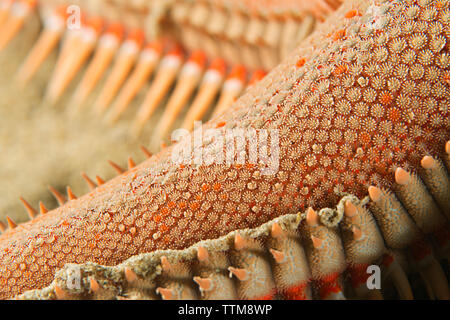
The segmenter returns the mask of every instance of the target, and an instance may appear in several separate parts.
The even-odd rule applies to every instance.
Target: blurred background
[[[155,120],[150,120],[140,138],[133,138],[129,131],[130,118],[134,116],[147,88],[143,88],[131,107],[123,117],[114,125],[107,124],[104,119],[89,110],[89,100],[84,109],[75,117],[71,115],[68,109],[68,101],[80,79],[74,79],[70,88],[55,107],[43,104],[43,96],[57,57],[57,51],[53,52],[33,79],[24,89],[14,82],[14,76],[39,34],[41,26],[36,16],[25,23],[25,27],[7,48],[0,53],[0,220],[5,221],[6,214],[18,222],[26,221],[28,217],[19,197],[24,197],[33,207],[38,208],[39,201],[43,201],[48,209],[54,209],[57,205],[47,186],[51,185],[61,192],[65,192],[66,186],[70,185],[77,196],[81,196],[90,190],[81,176],[81,172],[85,172],[94,182],[96,174],[105,180],[113,178],[116,174],[106,161],[111,160],[125,168],[128,157],[132,156],[137,164],[146,158],[138,146],[148,144]],[[90,99],[97,97],[95,91]],[[84,72],[79,72],[78,77],[82,76]]]

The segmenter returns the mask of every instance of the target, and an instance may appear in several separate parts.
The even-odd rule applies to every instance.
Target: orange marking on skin
[[[337,76],[341,75],[347,72],[348,70],[348,66],[344,64],[340,64],[342,65],[338,65],[335,69],[333,73]]]
[[[366,284],[368,278],[369,278],[370,274],[367,273],[367,267],[370,265],[366,264],[358,264],[360,265],[356,265],[349,267],[350,279],[353,288],[356,288],[362,285]]]
[[[350,19],[356,16],[361,16],[361,12],[360,14],[359,11],[355,9],[349,11],[345,14],[345,18]]]
[[[272,293],[264,296],[254,298],[254,300],[274,300],[275,298],[275,294]]]
[[[338,282],[339,274],[335,273],[330,275],[326,276],[321,279],[316,281],[316,283],[319,289],[319,294],[322,299],[323,299],[327,298],[330,294],[342,292],[342,288]]]
[[[281,293],[286,300],[308,300],[307,293],[306,291],[308,284],[306,283],[295,286],[294,286],[282,291]]]
[[[210,187],[209,184],[203,183],[201,188],[203,192],[205,192],[209,191]]]
[[[221,122],[217,124],[216,127],[216,128],[220,128],[225,126],[226,124],[226,122]]]
[[[159,223],[162,219],[160,215],[155,215],[153,218],[154,222]]]
[[[303,58],[301,58],[296,62],[296,66],[299,67],[305,66],[304,65],[306,62],[307,61]]]
[[[339,30],[335,33],[333,37],[333,41],[336,41],[342,39],[346,36],[346,30],[344,29],[340,29],[342,30]]]

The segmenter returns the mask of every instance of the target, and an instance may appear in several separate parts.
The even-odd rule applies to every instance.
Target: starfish
[[[128,170],[77,199],[69,191],[69,201],[55,192],[61,203],[58,209],[38,215],[32,220],[18,226],[9,219],[10,228],[0,237],[0,297],[6,298],[49,285],[58,269],[69,263],[118,266],[114,292],[96,272],[102,268],[85,266],[90,292],[97,297],[118,296],[119,288],[132,288],[128,297],[139,298],[156,283],[162,284],[154,291],[165,299],[198,297],[193,280],[210,298],[274,298],[277,294],[289,298],[344,298],[343,276],[348,270],[355,292],[364,291],[366,267],[384,257],[382,264],[391,268],[392,277],[401,296],[411,298],[411,291],[398,262],[392,263],[396,251],[407,249],[435,295],[443,300],[449,297],[447,281],[430,248],[432,238],[444,256],[448,255],[449,175],[450,136],[448,122],[450,56],[448,50],[449,3],[445,1],[380,1],[347,1],[284,61],[248,90],[234,104],[176,144],[163,150],[137,167],[131,162]],[[209,132],[223,133],[240,128],[252,136],[241,151],[253,150],[255,140],[269,153],[263,162],[219,160],[227,144],[201,134]],[[69,298],[76,293],[56,280],[45,293],[48,297]],[[236,285],[220,273],[210,276],[213,269],[228,270],[239,281]],[[189,285],[176,279],[190,277],[197,273]],[[146,271],[138,270],[137,265],[149,267]],[[129,260],[124,260],[142,253],[148,254]]]

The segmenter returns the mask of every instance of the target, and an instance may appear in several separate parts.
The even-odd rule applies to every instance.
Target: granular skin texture
[[[161,249],[183,249],[201,240],[217,238],[237,229],[252,228],[281,215],[298,212],[310,207],[317,209],[335,206],[342,192],[351,193],[360,198],[366,196],[368,185],[390,188],[397,166],[415,172],[423,155],[440,156],[445,143],[450,137],[448,112],[450,76],[449,32],[450,12],[448,1],[356,1],[346,3],[283,63],[241,97],[230,110],[206,124],[202,129],[256,129],[279,130],[279,169],[274,175],[263,175],[257,164],[229,165],[224,164],[182,165],[173,163],[172,154],[183,145],[179,144],[165,149],[139,166],[112,180],[79,199],[70,201],[61,207],[5,233],[0,237],[0,298],[13,297],[27,290],[48,286],[56,271],[68,263],[83,263],[89,261],[105,265],[115,265],[136,254]],[[203,142],[205,161],[222,149],[213,143]],[[357,9],[360,15],[346,14]]]

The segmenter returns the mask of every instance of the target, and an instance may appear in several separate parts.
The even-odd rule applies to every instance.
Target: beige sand
[[[75,118],[69,116],[67,102],[80,78],[80,74],[58,105],[53,108],[42,102],[46,85],[56,60],[56,52],[49,58],[29,86],[22,90],[13,82],[13,77],[24,57],[36,39],[40,28],[39,21],[35,18],[28,22],[25,28],[4,52],[0,53],[0,220],[8,215],[20,222],[27,219],[27,214],[18,198],[23,195],[36,209],[41,199],[50,210],[57,205],[46,187],[50,184],[62,192],[69,184],[77,196],[89,191],[80,174],[84,170],[93,180],[98,173],[104,180],[113,177],[115,173],[106,161],[111,160],[125,167],[128,156],[132,156],[137,163],[145,158],[138,148],[140,144],[146,145],[150,140],[151,129],[159,118],[161,111],[149,122],[144,132],[138,140],[131,137],[129,127],[146,90],[142,90],[133,105],[121,120],[113,126],[104,123],[104,119],[91,113],[90,107],[97,94],[94,92],[81,115]]]

